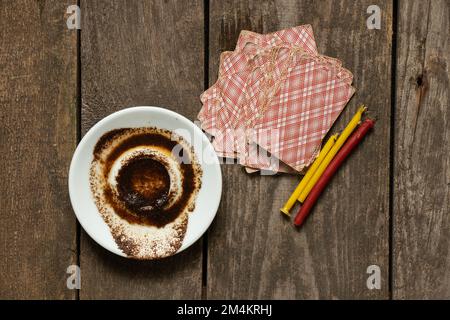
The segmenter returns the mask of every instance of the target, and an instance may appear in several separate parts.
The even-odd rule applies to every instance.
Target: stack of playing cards
[[[239,163],[251,170],[269,170],[277,172],[301,172],[314,161],[320,150],[321,142],[355,91],[351,84],[353,77],[352,73],[343,67],[340,60],[318,54],[312,29],[309,24],[264,35],[242,30],[235,51],[221,53],[218,79],[216,83],[201,95],[203,106],[198,116],[202,129],[211,135],[214,148],[219,156],[239,159]]]

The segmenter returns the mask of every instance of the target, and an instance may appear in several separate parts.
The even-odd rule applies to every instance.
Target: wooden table
[[[84,299],[115,298],[159,299],[163,298],[214,299],[218,298],[357,299],[450,298],[450,99],[449,95],[450,31],[450,6],[448,0],[366,0],[320,1],[304,0],[242,1],[238,0],[146,1],[80,1],[82,31],[66,28],[67,7],[76,2],[68,0],[26,1],[0,1],[0,182],[0,298],[31,298]],[[298,181],[299,177],[247,175],[238,165],[223,165],[223,197],[215,221],[203,238],[183,253],[162,261],[139,262],[126,260],[108,252],[91,240],[78,225],[69,201],[67,183],[68,167],[77,142],[90,127],[103,117],[128,106],[143,105],[165,106],[194,120],[200,108],[199,94],[216,80],[219,55],[223,50],[232,50],[242,29],[265,32],[306,23],[312,24],[320,52],[341,59],[353,73],[357,92],[332,130],[340,131],[362,101],[378,121],[375,130],[346,162],[325,192],[304,227],[297,231],[278,211]],[[82,282],[80,291],[66,288],[67,266],[80,265]],[[367,7],[372,4],[381,7],[381,30],[369,30],[366,25]],[[369,265],[378,265],[381,271],[381,289],[368,290],[367,283]]]

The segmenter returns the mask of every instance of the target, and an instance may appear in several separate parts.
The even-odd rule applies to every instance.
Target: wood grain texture
[[[367,8],[374,1],[239,1],[235,0],[219,1],[212,0],[210,6],[210,84],[216,80],[219,56],[222,51],[233,50],[239,33],[243,29],[264,33],[302,24],[312,24],[320,53],[343,59],[345,66],[354,73],[357,92],[333,128],[333,133],[343,129],[360,103],[365,103],[370,109],[370,114],[378,119],[375,130],[345,163],[322,196],[304,226],[298,231],[279,213],[279,209],[298,183],[299,177],[277,176],[273,177],[249,176],[239,166],[223,165],[224,186],[221,207],[209,233],[207,287],[207,298],[264,298],[289,299],[388,298],[389,240],[389,176],[391,87],[392,1],[376,1],[382,10],[382,30],[368,30],[366,26]],[[368,290],[366,286],[366,268],[373,264],[380,266],[382,274],[382,290]]]
[[[449,71],[450,55],[450,3],[444,0],[404,1],[399,3],[397,66],[397,90],[395,126],[394,211],[393,295],[396,299],[450,298],[450,99]]]
[[[69,203],[67,187],[67,175],[71,156],[76,144],[76,32],[66,29],[64,13],[70,1],[0,1],[0,160],[1,166],[0,177],[0,299],[74,299],[77,292],[66,288],[67,267],[76,262],[76,222]]]
[[[200,107],[199,96],[203,89],[204,79],[204,26],[202,1],[118,1],[81,1],[82,19],[81,52],[82,82],[82,132],[84,133],[95,123],[106,115],[129,106],[146,105],[163,106],[178,112],[193,120]],[[201,297],[202,279],[202,245],[200,241],[186,251],[171,258],[159,261],[141,262],[127,260],[113,255],[97,245],[83,231],[81,246],[82,288],[80,292],[80,299],[114,299],[175,298],[196,299]]]

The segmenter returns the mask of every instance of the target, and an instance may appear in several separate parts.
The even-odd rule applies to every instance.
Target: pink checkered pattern
[[[318,54],[311,26],[306,25],[262,35],[247,31],[241,32],[235,51],[222,53],[218,81],[200,96],[203,106],[198,116],[204,130],[214,136],[213,145],[219,156],[238,158],[241,165],[257,169],[266,169],[283,172],[304,170],[315,158],[320,150],[321,142],[353,94],[355,89],[351,86],[353,75],[343,67],[339,60]]]

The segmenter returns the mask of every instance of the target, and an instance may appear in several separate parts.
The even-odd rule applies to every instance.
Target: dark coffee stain
[[[101,136],[94,148],[94,152],[93,153],[95,158],[98,159],[101,153],[105,147],[113,141],[114,141],[115,137],[117,137],[121,135],[126,129],[116,129],[108,132]]]
[[[158,132],[145,132],[133,134],[117,145],[111,148],[113,142],[119,136],[132,133],[136,129],[128,128],[114,130],[106,133],[100,138],[94,149],[94,157],[98,160],[105,148],[110,149],[105,161],[104,170],[102,174],[103,179],[100,183],[105,186],[104,195],[106,201],[120,217],[131,223],[162,227],[173,221],[184,211],[194,209],[189,207],[191,198],[198,187],[201,170],[193,166],[192,161],[188,163],[180,163],[182,182],[181,194],[175,202],[167,207],[165,206],[174,195],[169,193],[170,187],[170,177],[165,165],[145,153],[135,157],[121,167],[117,176],[117,184],[118,196],[114,193],[107,181],[111,169],[117,159],[125,152],[135,147],[152,146],[164,149],[171,152],[179,143],[171,139],[169,135],[162,134]],[[189,154],[182,146],[181,153]]]
[[[124,202],[126,207],[131,211],[141,216],[148,216],[153,212],[157,210],[161,210],[167,202],[170,188],[170,177],[168,172],[164,165],[157,161],[146,155],[141,155],[126,163],[120,170],[117,177],[118,189],[120,199]]]

